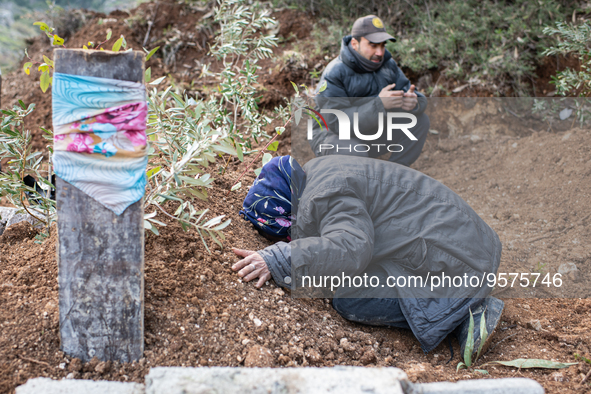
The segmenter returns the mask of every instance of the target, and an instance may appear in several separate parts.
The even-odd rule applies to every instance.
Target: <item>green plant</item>
[[[257,72],[260,68],[258,60],[273,56],[272,47],[276,46],[277,39],[274,34],[265,34],[264,30],[268,29],[277,23],[270,15],[270,10],[257,10],[252,7],[247,6],[244,0],[218,0],[218,6],[215,10],[215,21],[219,26],[219,30],[215,37],[215,42],[210,49],[210,54],[221,60],[223,67],[216,75],[219,85],[218,91],[220,98],[212,96],[209,103],[210,108],[218,108],[213,111],[216,115],[212,120],[216,127],[227,127],[241,158],[242,145],[251,148],[251,138],[257,143],[259,138],[266,135],[263,128],[269,124],[271,120],[259,112],[256,86],[258,78]]]
[[[222,223],[223,215],[208,220],[205,216],[209,210],[196,210],[193,203],[194,198],[207,200],[207,189],[212,186],[213,179],[206,170],[219,154],[237,155],[227,129],[214,126],[209,115],[216,109],[208,108],[207,102],[198,102],[186,96],[182,97],[172,91],[172,86],[163,91],[152,90],[149,96],[148,137],[152,144],[149,151],[151,169],[147,171],[148,185],[145,201],[146,210],[153,205],[164,214],[179,221],[184,230],[194,228],[200,236],[205,246],[209,250],[203,236],[208,236],[221,246],[219,239],[224,237],[221,231],[230,223],[230,219]],[[156,225],[165,225],[154,218],[156,211],[145,215],[145,227],[158,235]],[[175,201],[179,203],[178,209],[172,215],[162,207],[166,201]],[[162,80],[157,80],[151,84],[158,84]]]
[[[430,72],[436,69],[448,77],[467,81],[471,80],[499,95],[530,96],[533,89],[533,81],[538,60],[542,57],[541,52],[552,42],[552,38],[542,34],[543,28],[553,22],[570,18],[577,7],[577,3],[558,0],[541,0],[537,1],[521,0],[510,1],[504,0],[407,0],[403,1],[387,0],[376,2],[362,2],[351,0],[316,0],[312,2],[304,0],[275,0],[278,4],[295,6],[321,15],[328,20],[329,29],[318,29],[318,37],[322,46],[333,51],[338,50],[342,36],[349,34],[353,21],[361,15],[375,14],[382,18],[388,32],[397,37],[397,42],[388,44],[388,49],[399,64],[419,75]]]
[[[591,360],[587,358],[576,353],[575,352],[574,356],[576,360],[579,360],[584,362],[590,365],[591,365]]]
[[[540,273],[538,274],[543,274],[544,272],[545,267],[547,264],[548,263],[544,263],[538,262],[536,266],[535,272]]]
[[[555,0],[542,0],[534,3],[524,0],[507,2],[469,0],[446,2],[438,1],[424,9],[419,2],[414,3],[407,26],[401,30],[406,33],[402,39],[387,46],[402,64],[420,74],[434,68],[442,69],[446,76],[460,80],[472,80],[491,87],[500,95],[509,94],[511,89],[514,95],[530,95],[531,84],[539,51],[550,41],[541,34],[542,26],[569,12],[572,13],[572,7],[566,8]]]
[[[547,56],[556,55],[572,55],[577,56],[580,62],[580,70],[576,71],[571,68],[567,68],[563,71],[558,72],[556,76],[552,77],[552,83],[556,86],[557,94],[564,96],[569,95],[573,96],[586,97],[591,96],[591,24],[586,21],[579,25],[570,25],[563,22],[556,22],[555,27],[548,27],[544,28],[543,33],[549,36],[557,36],[559,45],[550,47],[544,50],[543,54]]]
[[[290,121],[293,119],[297,125],[301,120],[303,114],[305,113],[316,121],[322,129],[322,126],[318,117],[321,115],[310,107],[313,96],[306,85],[299,85],[305,89],[302,95],[298,86],[292,81],[290,81],[296,93],[288,107],[275,108],[276,116],[284,121],[284,126],[276,128],[276,134],[259,152],[251,162],[247,165],[246,169],[239,177],[236,182],[228,192],[235,191],[241,187],[241,180],[251,167],[253,163],[263,154],[261,167],[253,171],[258,176],[262,170],[262,167],[271,160],[272,155],[265,150],[277,151],[279,143],[276,140],[285,130]],[[325,82],[319,89],[319,92],[324,91],[327,86]]]
[[[481,352],[489,334],[486,328],[485,311],[482,312],[480,324],[480,344],[475,358],[473,358],[474,342],[474,318],[470,309],[469,331],[462,362],[458,363],[456,370],[457,372],[461,369],[471,369],[473,363],[477,361],[481,354]],[[565,368],[578,363],[564,363],[540,359],[516,359],[509,361],[492,361],[481,365],[482,368],[488,364],[495,364],[519,368],[537,368],[558,369]],[[488,374],[488,371],[483,369],[473,369],[474,371],[483,374]]]
[[[474,320],[472,312],[470,311],[469,324],[467,341],[464,352],[463,357],[464,361],[459,363],[457,366],[457,370],[464,368],[468,368],[472,366],[473,362],[477,361],[480,356],[481,352],[489,334],[487,331],[486,326],[485,311],[482,312],[480,323],[480,344],[475,358],[473,360],[474,340]],[[482,373],[482,371],[487,372],[483,370],[475,370]]]
[[[578,120],[581,128],[590,117],[591,119],[591,98],[585,97],[572,98],[568,97],[562,97],[557,99],[555,98],[550,99],[538,98],[533,99],[533,102],[531,106],[531,112],[541,117],[542,121],[546,121],[551,129],[553,121],[568,119],[574,112],[574,114],[572,125]]]
[[[21,209],[44,225],[46,232],[38,235],[37,242],[50,235],[51,224],[55,219],[55,203],[50,197],[54,187],[51,182],[52,174],[52,167],[50,162],[44,162],[42,152],[32,152],[31,137],[30,131],[24,128],[24,119],[33,112],[36,105],[32,104],[27,107],[19,99],[19,106],[15,106],[12,110],[1,110],[2,116],[0,123],[0,159],[8,159],[7,164],[3,166],[0,176],[0,196],[5,197],[15,206]],[[37,181],[39,188],[26,186],[24,180],[27,175],[33,176]],[[47,134],[46,139],[52,140],[52,131],[41,128]]]
[[[40,78],[40,88],[45,93],[52,83],[52,77],[54,66],[53,60],[43,54],[43,62],[34,61],[30,57],[25,49],[25,55],[32,61],[26,62],[23,66],[23,71],[29,76],[31,67],[38,65],[38,69],[41,73]],[[53,46],[58,46],[65,47],[64,39],[53,33],[56,30],[45,23],[40,21],[33,23],[36,25],[44,32],[51,41]],[[103,45],[105,44],[111,39],[112,33],[111,29],[107,29],[106,36],[106,40],[95,45],[95,43],[89,41],[88,44],[83,46],[83,49],[87,49],[104,50]],[[127,49],[127,42],[122,34],[114,43],[110,51],[118,52],[122,48]],[[126,50],[133,50],[130,48]]]

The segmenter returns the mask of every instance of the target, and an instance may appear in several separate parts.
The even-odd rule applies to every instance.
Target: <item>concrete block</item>
[[[544,389],[539,383],[533,380],[524,378],[506,378],[502,379],[484,379],[460,381],[456,383],[444,382],[417,384],[409,384],[404,387],[405,394],[544,394]]]
[[[145,394],[144,385],[136,383],[131,383],[85,380],[72,380],[68,379],[58,380],[54,380],[47,378],[35,378],[27,381],[27,383],[16,388],[16,394],[82,394]]]
[[[339,366],[328,368],[248,368],[214,367],[191,368],[173,367],[162,367],[152,368],[146,378],[146,394],[207,394],[220,393],[276,394],[301,393],[309,394],[322,393],[355,394],[361,393],[386,394],[404,394],[400,382],[407,379],[406,374],[400,369],[391,367],[383,368],[344,367]]]

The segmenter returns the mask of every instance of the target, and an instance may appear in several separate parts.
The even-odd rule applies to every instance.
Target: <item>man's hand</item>
[[[416,107],[418,102],[416,93],[415,92],[415,85],[411,85],[409,91],[405,93],[404,91],[400,90],[393,90],[396,84],[388,85],[382,89],[378,97],[380,97],[385,109],[400,108],[406,111],[412,110]]]
[[[244,258],[233,265],[231,270],[238,271],[239,276],[246,282],[250,281],[256,278],[260,278],[256,284],[255,287],[259,288],[263,286],[266,281],[272,278],[271,274],[263,258],[258,253],[254,251],[231,248],[235,254]]]
[[[385,109],[401,108],[403,103],[403,96],[404,92],[400,90],[398,91],[393,90],[396,84],[388,85],[382,89],[378,97],[380,97],[382,101],[383,105]]]
[[[418,102],[417,96],[415,92],[415,85],[411,85],[409,91],[405,93],[404,92],[403,98],[402,109],[406,111],[410,111],[412,110],[417,106]]]

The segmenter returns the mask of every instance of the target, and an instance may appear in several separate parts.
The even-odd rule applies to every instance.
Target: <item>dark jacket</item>
[[[364,134],[373,134],[379,127],[379,113],[396,112],[409,112],[416,115],[428,130],[428,121],[426,115],[422,116],[427,106],[427,100],[422,93],[416,92],[418,99],[418,105],[414,110],[408,111],[394,109],[386,110],[378,96],[383,88],[396,82],[395,90],[402,90],[406,92],[410,89],[411,83],[397,65],[389,52],[385,51],[383,64],[376,72],[368,72],[364,70],[348,45],[351,40],[351,35],[343,38],[340,55],[329,64],[324,71],[318,86],[318,90],[326,86],[324,90],[318,93],[315,98],[317,110],[328,109],[338,109],[346,113],[349,119],[353,121],[355,113],[358,117],[358,123]],[[323,114],[329,130],[324,128],[320,129],[316,123],[313,124],[314,131],[312,140],[309,141],[313,151],[318,156],[322,155],[318,148],[320,144],[339,144],[331,133],[338,134],[339,124],[336,116],[332,114]],[[383,139],[375,143],[392,143],[385,140],[386,133],[383,133]],[[333,154],[333,152],[326,150],[324,154]]]
[[[377,97],[382,89],[388,85],[396,83],[394,90],[402,90],[406,92],[410,89],[411,83],[398,66],[389,51],[385,50],[383,66],[374,72],[368,72],[362,69],[357,60],[351,52],[348,45],[353,37],[345,36],[342,41],[340,55],[328,64],[322,75],[318,87],[322,87],[326,81],[326,89],[322,92],[318,93],[318,97]],[[424,112],[427,106],[427,100],[421,92],[415,92],[418,97],[418,108],[410,112],[418,116]],[[382,106],[374,109],[373,113],[386,112]],[[381,103],[381,100],[373,100],[372,103]]]
[[[432,275],[443,272],[449,276],[478,275],[497,272],[501,255],[501,243],[496,233],[459,196],[439,182],[419,172],[397,164],[380,160],[342,156],[327,156],[311,160],[304,167],[306,174],[306,185],[300,200],[296,220],[292,228],[292,242],[272,245],[259,252],[266,262],[275,281],[283,287],[292,287],[301,275],[360,275],[372,264],[378,264],[391,276]],[[431,293],[429,288],[398,288],[386,298],[400,298],[401,309],[424,351],[431,351],[467,316],[469,307],[474,308],[492,289],[486,286],[458,289],[446,298],[431,298],[440,293]]]

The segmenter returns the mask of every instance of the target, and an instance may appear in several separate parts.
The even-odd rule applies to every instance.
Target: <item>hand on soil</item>
[[[232,270],[237,271],[239,276],[246,282],[250,281],[256,278],[260,278],[254,287],[261,288],[264,283],[272,277],[264,259],[255,251],[245,250],[233,248],[233,252],[239,256],[244,257],[244,259],[240,260],[232,266]]]

